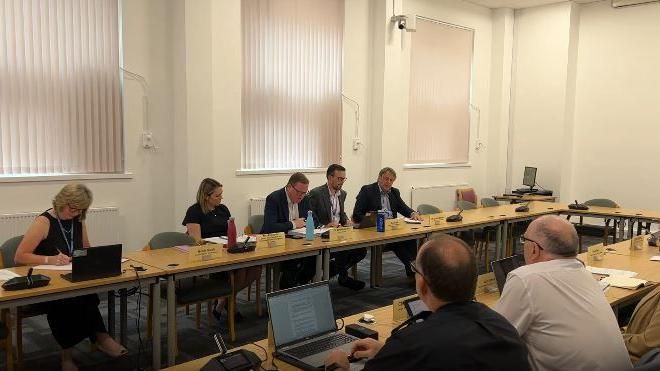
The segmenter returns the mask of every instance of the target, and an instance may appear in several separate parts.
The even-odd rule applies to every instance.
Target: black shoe
[[[340,276],[338,279],[339,284],[350,289],[357,291],[363,289],[365,286],[365,282],[358,280],[356,280],[350,277],[346,276]]]
[[[219,312],[215,309],[213,309],[212,313],[216,320],[220,322],[227,322],[228,318],[228,313],[227,311],[223,309],[221,314],[220,312]],[[234,316],[234,320],[236,323],[240,323],[244,318],[240,312],[236,311]]]

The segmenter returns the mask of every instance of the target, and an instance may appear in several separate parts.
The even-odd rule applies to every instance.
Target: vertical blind
[[[417,18],[417,32],[412,35],[410,79],[410,88],[408,120],[408,162],[413,164],[418,163],[468,163],[470,119],[469,111],[471,66],[473,47],[473,31],[429,20]]]
[[[0,0],[0,175],[83,173],[111,173],[123,171],[123,141],[119,67],[118,0]]]
[[[242,51],[243,63],[242,106],[242,169],[297,169],[327,167],[329,163],[339,162],[341,150],[341,126],[342,118],[341,95],[344,0],[242,0]]]

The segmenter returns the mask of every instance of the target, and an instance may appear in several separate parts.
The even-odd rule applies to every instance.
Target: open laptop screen
[[[307,285],[269,294],[267,298],[269,313],[273,331],[273,335],[276,347],[279,347],[308,338],[336,331],[336,326],[328,282],[319,283]]]
[[[503,289],[508,273],[512,271],[521,266],[525,265],[524,256],[522,255],[516,255],[499,260],[493,261],[492,260],[491,265],[492,271],[494,272],[499,291],[502,293]]]

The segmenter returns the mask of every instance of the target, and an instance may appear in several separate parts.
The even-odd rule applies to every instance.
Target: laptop
[[[500,293],[502,293],[506,280],[508,273],[516,269],[517,268],[525,265],[524,257],[521,253],[520,255],[516,255],[499,260],[493,261],[491,263],[491,268],[494,273],[498,288]]]
[[[429,310],[425,303],[417,296],[406,300],[403,303],[410,318],[411,317],[415,316],[424,311],[429,311]]]
[[[376,226],[376,224],[377,212],[373,212],[365,215],[359,224],[354,226],[355,229],[359,229],[368,228]]]
[[[331,299],[328,281],[324,281],[267,294],[266,298],[275,346],[275,356],[287,362],[304,370],[314,370],[323,369],[325,360],[331,351],[339,348],[349,355],[352,347],[351,343],[358,338],[338,331]]]
[[[72,269],[71,273],[60,275],[65,279],[71,282],[77,282],[116,276],[122,275],[121,263],[122,255],[122,244],[116,244],[114,245],[98,246],[74,250],[72,260]]]

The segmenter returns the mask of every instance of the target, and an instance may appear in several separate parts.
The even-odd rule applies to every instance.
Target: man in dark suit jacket
[[[401,198],[399,190],[392,186],[396,178],[396,173],[391,167],[386,167],[380,170],[377,182],[362,187],[356,198],[356,202],[353,213],[353,221],[359,224],[368,212],[375,212],[382,209],[386,214],[386,218],[396,218],[398,213],[412,219],[421,220],[420,214],[410,208],[406,204]],[[388,244],[389,246],[404,265],[408,278],[415,276],[410,267],[410,262],[415,259],[417,245],[415,240],[411,240]]]
[[[309,181],[303,173],[294,173],[284,188],[275,191],[267,196],[264,213],[264,222],[261,233],[287,232],[291,230],[304,227],[306,218],[310,209],[309,199],[304,196],[308,193]],[[282,263],[282,275],[280,282],[280,289],[293,287],[310,282],[315,273],[316,266],[315,257],[299,258]],[[315,226],[318,225],[317,218],[313,216]]]
[[[356,358],[367,358],[364,371],[377,370],[510,370],[531,371],[526,345],[516,330],[503,316],[481,303],[473,301],[477,279],[477,270],[474,253],[468,245],[454,237],[443,235],[427,241],[420,249],[415,268],[416,291],[428,310],[411,318],[393,330],[385,343],[369,338],[358,340],[352,344],[351,354]],[[333,351],[326,360],[326,370],[348,371],[350,367],[347,354],[342,351]]]
[[[337,164],[333,164],[328,167],[326,173],[327,183],[313,189],[309,194],[309,198],[312,211],[319,218],[319,223],[328,227],[334,227],[351,225],[344,209],[344,204],[347,193],[342,188],[343,184],[346,179],[346,169],[342,166]],[[330,277],[338,273],[338,281],[341,285],[355,290],[359,290],[363,288],[365,283],[348,276],[347,269],[362,260],[366,255],[366,248],[360,248],[358,249],[348,250],[332,253],[331,256]]]

